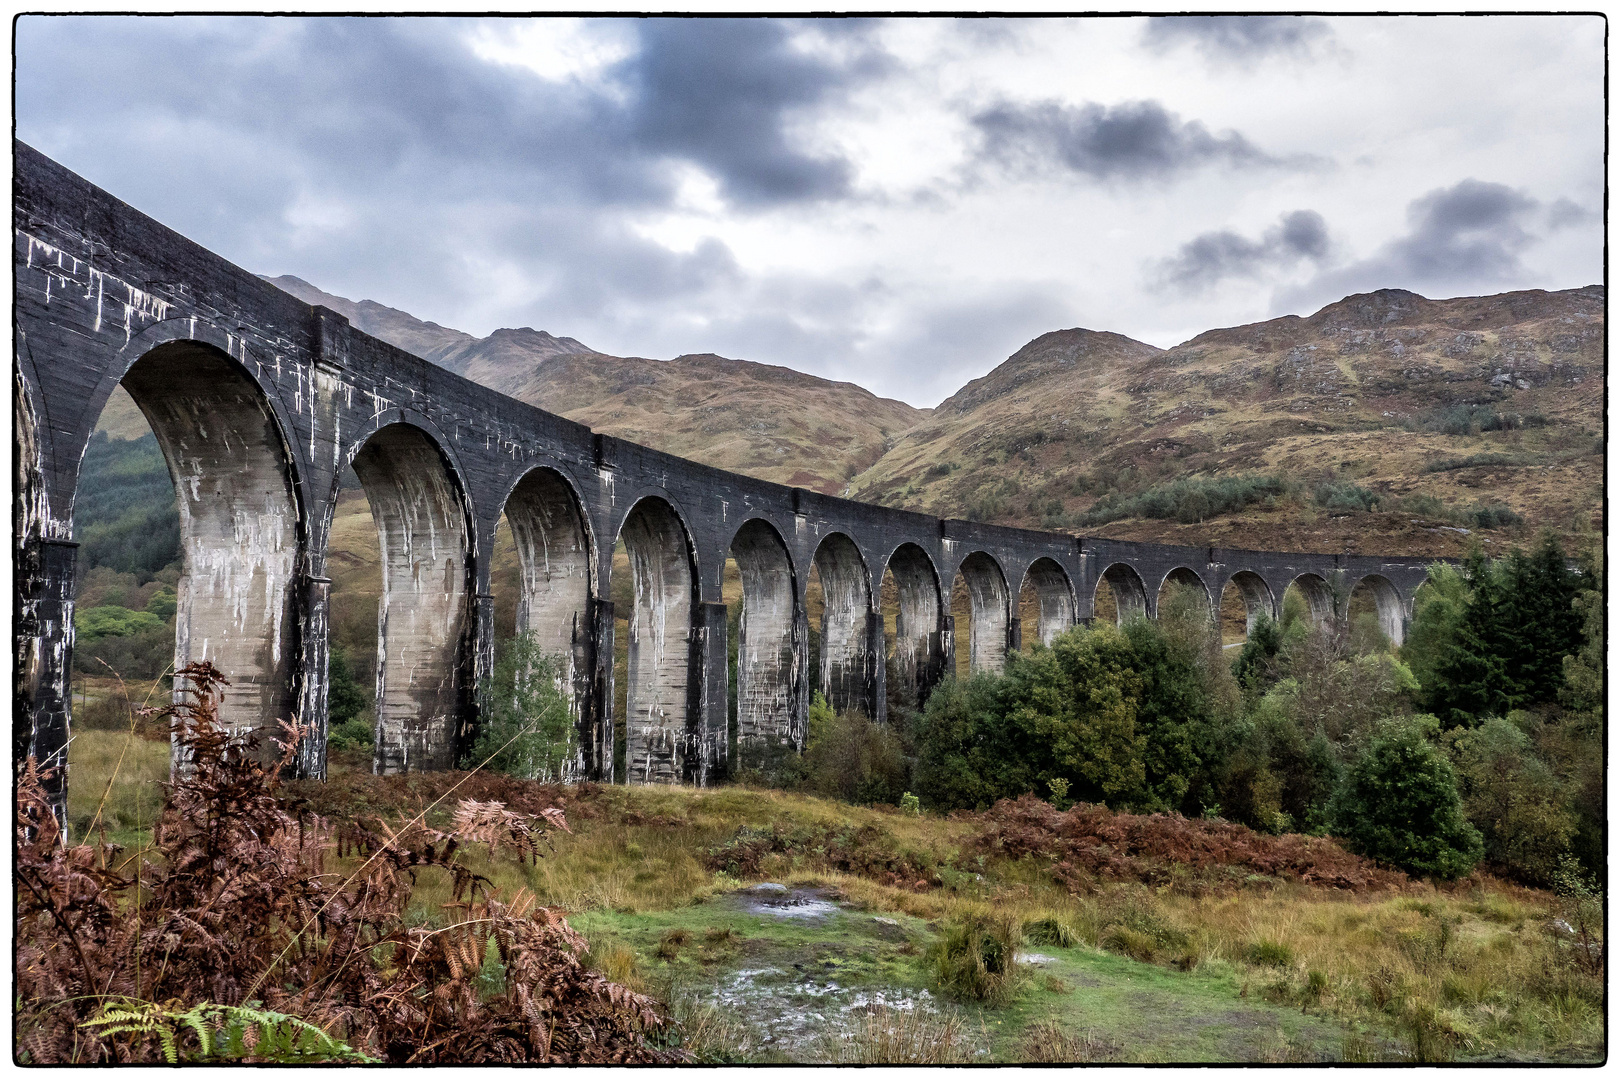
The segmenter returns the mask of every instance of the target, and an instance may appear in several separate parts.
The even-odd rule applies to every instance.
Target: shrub
[[[1032,944],[1065,948],[1071,948],[1081,944],[1081,937],[1068,923],[1055,917],[1048,916],[1025,922],[1022,927],[1024,938]]]
[[[328,724],[335,728],[357,718],[371,704],[370,699],[353,677],[346,651],[340,646],[334,645],[330,650],[328,662]],[[368,735],[365,742],[371,743]]]
[[[1479,833],[1464,817],[1453,768],[1429,740],[1439,727],[1432,717],[1386,721],[1374,734],[1366,750],[1355,760],[1327,808],[1331,829],[1351,850],[1415,874],[1450,880],[1468,873],[1482,858],[1485,846]]]
[[[345,751],[371,748],[374,744],[374,725],[364,717],[355,717],[344,721],[329,729],[328,738],[328,749],[335,751]]]
[[[809,738],[802,764],[804,776],[801,786],[804,790],[858,804],[898,803],[910,784],[910,771],[897,734],[888,726],[875,724],[859,713],[834,714],[819,694],[811,710]]]
[[[1252,943],[1245,947],[1242,954],[1244,960],[1257,966],[1288,967],[1293,963],[1294,957],[1293,950],[1286,945],[1272,940],[1264,939]]]
[[[1007,916],[974,914],[947,926],[929,954],[938,988],[949,998],[997,1007],[1009,1004],[1017,991],[1019,975],[1016,963],[1016,952],[1021,940],[1018,924]]]
[[[1098,500],[1088,511],[1078,517],[1077,524],[1084,526],[1105,524],[1126,518],[1173,519],[1186,523],[1196,523],[1211,517],[1234,512],[1292,494],[1294,487],[1291,482],[1278,475],[1246,474],[1222,478],[1192,477],[1181,478],[1167,485],[1159,485],[1127,498],[1113,492]],[[1121,484],[1128,482],[1123,475],[1119,479]]]

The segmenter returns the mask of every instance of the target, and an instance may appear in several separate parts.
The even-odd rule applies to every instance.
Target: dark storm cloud
[[[52,120],[139,128],[164,115],[192,127],[217,125],[258,134],[305,165],[360,178],[409,175],[438,189],[534,185],[606,203],[658,202],[669,193],[662,163],[670,157],[694,162],[714,175],[727,196],[754,205],[835,196],[847,190],[849,165],[840,160],[810,155],[793,146],[784,127],[796,113],[884,68],[860,23],[839,27],[846,61],[792,49],[792,24],[761,20],[647,20],[636,23],[640,46],[614,73],[632,92],[622,97],[570,82],[547,82],[524,70],[480,61],[460,40],[461,25],[443,20],[86,19],[24,19],[19,29],[19,119],[26,132]]]
[[[637,20],[631,52],[596,80],[544,80],[526,68],[481,60],[464,41],[469,24],[451,19],[37,18],[20,19],[17,35],[18,136],[186,234],[254,270],[297,273],[323,287],[374,296],[429,318],[528,302],[530,318],[556,326],[643,304],[685,300],[741,286],[743,278],[729,249],[712,239],[683,254],[633,232],[624,218],[668,208],[676,192],[671,160],[689,161],[714,177],[722,198],[754,208],[839,197],[849,189],[849,165],[796,146],[789,127],[799,114],[887,69],[869,25],[854,20],[804,27],[777,20]],[[795,34],[814,38],[815,49],[795,49]]]
[[[1316,211],[1300,210],[1286,214],[1256,241],[1229,230],[1207,232],[1182,245],[1175,256],[1164,260],[1157,266],[1157,285],[1190,294],[1204,291],[1229,278],[1238,277],[1257,278],[1270,270],[1290,267],[1305,259],[1320,263],[1328,256],[1331,247],[1324,218]]]
[[[844,160],[809,154],[791,145],[783,121],[845,89],[851,82],[883,71],[883,59],[865,40],[869,28],[857,23],[835,23],[830,26],[854,56],[842,64],[792,49],[784,24],[765,20],[650,20],[641,28],[642,50],[629,63],[638,95],[633,131],[637,142],[648,150],[694,161],[721,179],[725,192],[739,203],[756,204],[841,196],[848,190],[852,167]]]
[[[1519,254],[1540,239],[1527,228],[1540,217],[1540,202],[1506,185],[1469,178],[1448,188],[1436,189],[1412,201],[1407,207],[1408,232],[1394,239],[1368,259],[1324,273],[1298,290],[1289,290],[1278,297],[1279,307],[1293,312],[1303,305],[1331,302],[1351,293],[1399,287],[1432,296],[1460,295],[1528,284],[1529,274]]]
[[[1149,19],[1143,31],[1143,42],[1150,48],[1161,52],[1178,45],[1190,44],[1214,59],[1233,61],[1255,60],[1271,54],[1307,54],[1313,45],[1332,37],[1332,29],[1323,19],[1309,16],[1270,15],[1224,15],[1220,16],[1170,16]]]
[[[1218,163],[1241,167],[1283,164],[1234,131],[1214,135],[1199,121],[1184,121],[1155,101],[1128,102],[1109,107],[1094,103],[1072,106],[1053,101],[1025,104],[1001,103],[977,113],[971,120],[982,136],[980,157],[1015,170],[1033,172],[1064,169],[1100,180],[1166,179],[1205,164]]]

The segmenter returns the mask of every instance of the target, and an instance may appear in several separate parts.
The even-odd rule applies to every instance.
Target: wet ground
[[[593,941],[606,934],[635,950],[644,974],[677,981],[699,1002],[712,1004],[745,1030],[751,1056],[767,1060],[816,1061],[819,1045],[853,1029],[870,1009],[919,1010],[960,1014],[976,1057],[997,1061],[1019,1061],[1022,1035],[1033,1024],[1049,1023],[1108,1047],[1111,1060],[1153,1062],[1336,1061],[1348,1032],[1334,1020],[1268,1004],[1239,984],[1232,970],[1214,961],[1186,974],[1082,946],[1067,949],[1048,945],[1018,955],[1029,976],[1015,1004],[1001,1010],[980,1009],[943,1000],[932,991],[923,957],[935,936],[933,928],[914,917],[853,911],[832,891],[766,883],[713,897],[704,903],[659,913],[583,913],[571,921]]]

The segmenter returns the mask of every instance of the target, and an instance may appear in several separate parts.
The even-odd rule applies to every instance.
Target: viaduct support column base
[[[687,744],[682,781],[705,787],[726,774],[728,743],[728,609],[724,603],[702,603],[695,605],[688,680]]]
[[[16,566],[14,626],[15,630],[14,760],[20,763],[31,755],[42,769],[52,770],[44,783],[58,821],[66,824],[67,748],[70,731],[71,683],[75,568],[78,544],[69,541],[36,539],[23,547]]]

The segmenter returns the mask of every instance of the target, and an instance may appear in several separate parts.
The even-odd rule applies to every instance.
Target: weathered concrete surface
[[[805,732],[797,720],[798,683],[796,659],[796,589],[790,556],[782,538],[767,522],[752,519],[739,529],[730,547],[742,577],[743,598],[739,624],[737,698],[738,752],[746,765],[762,760],[773,746],[803,747]]]
[[[381,774],[453,767],[458,757],[458,729],[467,682],[464,662],[469,616],[467,600],[470,556],[467,509],[438,447],[418,428],[401,423],[387,426],[370,437],[351,463],[365,490],[379,533],[383,589],[378,615],[377,716],[374,768]]]
[[[688,674],[693,629],[692,616],[694,583],[686,533],[673,509],[662,500],[649,498],[639,502],[625,521],[621,535],[627,549],[636,598],[629,622],[626,769],[629,778],[640,783],[683,780],[691,747],[687,738]]]
[[[870,615],[873,611],[871,576],[855,543],[844,533],[832,533],[817,548],[813,562],[823,591],[824,607],[820,638],[820,690],[837,711],[855,710],[873,714],[874,683],[872,672]]]
[[[72,650],[73,498],[84,449],[109,394],[123,381],[150,416],[182,493],[185,578],[176,656],[212,658],[234,682],[226,710],[232,723],[269,729],[294,714],[313,729],[294,767],[303,775],[324,775],[327,664],[328,540],[341,470],[352,461],[378,521],[385,579],[379,650],[377,769],[439,768],[456,762],[477,732],[476,682],[494,663],[490,555],[501,514],[511,521],[522,563],[520,617],[567,666],[580,726],[580,774],[614,778],[612,547],[622,535],[631,554],[628,780],[705,783],[727,770],[727,629],[722,587],[726,556],[735,552],[745,575],[739,722],[750,738],[802,742],[809,694],[805,592],[813,565],[829,598],[822,636],[822,685],[836,704],[885,720],[889,671],[879,599],[884,571],[893,570],[900,598],[894,651],[899,700],[921,700],[944,671],[956,632],[970,633],[975,669],[997,670],[1025,631],[1048,641],[1066,625],[1092,618],[1097,582],[1108,579],[1124,614],[1156,615],[1159,588],[1172,573],[1217,601],[1228,580],[1238,583],[1251,621],[1298,581],[1320,620],[1343,620],[1354,587],[1366,580],[1386,633],[1398,640],[1426,561],[1132,544],[984,525],[861,504],[724,472],[611,438],[503,396],[352,329],[337,312],[308,306],[170,231],[25,146],[15,144],[15,192],[14,753],[58,758],[69,733],[67,682]],[[1042,600],[1038,627],[1023,628],[1011,608],[1012,586],[1029,579]],[[949,584],[961,570],[971,597],[971,627],[954,625]]]

